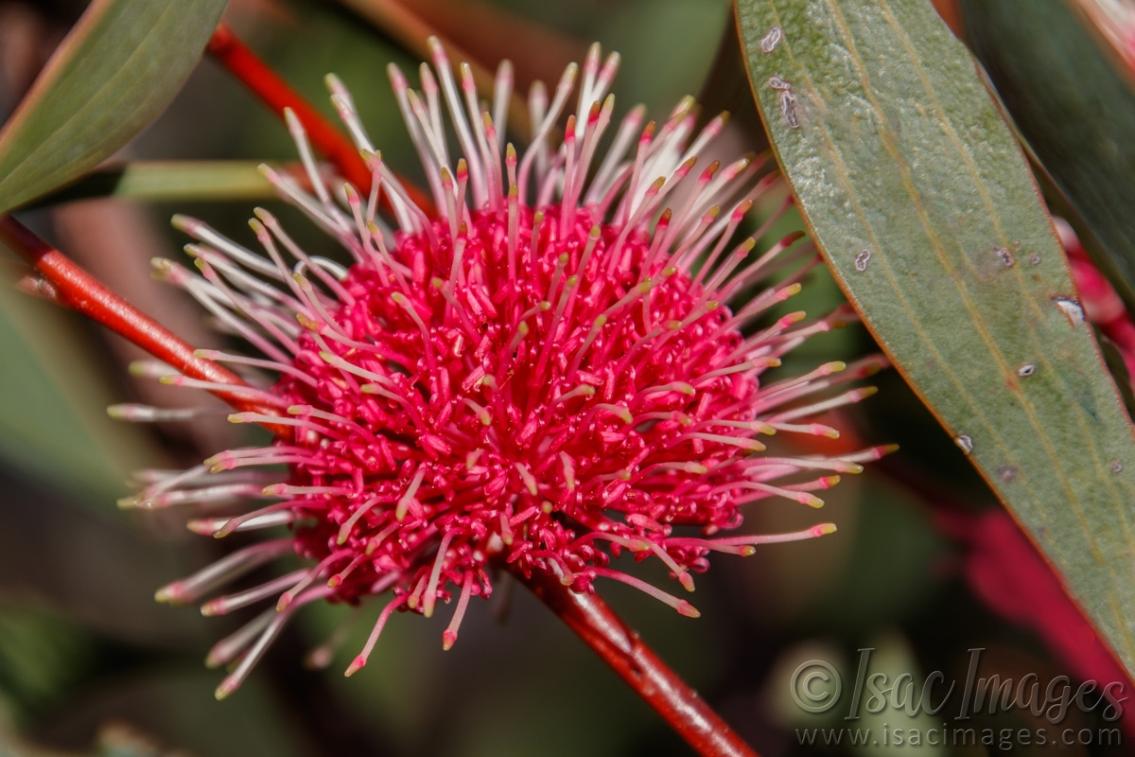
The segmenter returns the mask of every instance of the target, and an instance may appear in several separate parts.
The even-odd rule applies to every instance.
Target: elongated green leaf
[[[1135,304],[1135,140],[1135,90],[1076,12],[1063,1],[1003,0],[984,2],[968,0],[964,4],[967,35],[989,73],[1021,132],[1104,253],[1100,261],[1130,306]]]
[[[1135,670],[1135,448],[1131,426],[1077,301],[1064,259],[1023,156],[976,71],[974,61],[936,15],[930,3],[917,0],[737,0],[738,16],[751,82],[773,144],[802,209],[835,275],[895,364],[1063,576],[1067,586],[1130,669]]]
[[[168,105],[194,67],[224,7],[226,0],[195,0],[184,2],[139,2],[128,0],[94,0],[74,29],[68,35],[0,135],[0,212],[16,207],[81,175],[124,145]]]
[[[278,193],[259,170],[259,163],[252,161],[136,161],[120,165],[99,168],[71,184],[38,199],[34,205],[44,206],[90,198],[113,197],[145,201],[180,202],[233,200],[244,201],[274,199]],[[276,169],[292,174],[302,184],[309,180],[300,165],[276,165]]]

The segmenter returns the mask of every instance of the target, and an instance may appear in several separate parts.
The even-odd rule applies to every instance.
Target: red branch
[[[303,126],[314,148],[335,165],[340,174],[362,193],[369,191],[372,179],[370,170],[354,145],[299,94],[260,59],[225,25],[218,25],[208,45],[207,51],[276,114],[282,116],[285,109],[291,109]],[[417,187],[399,177],[411,199],[428,215],[432,216],[434,212],[433,204]]]
[[[180,373],[191,378],[233,386],[245,386],[245,382],[238,376],[220,365],[196,356],[192,347],[110,290],[87,271],[45,242],[10,216],[0,216],[0,240],[26,260],[51,285],[55,299],[108,328],[172,367]],[[254,403],[236,394],[219,391],[216,395],[238,409],[265,412]]]
[[[597,595],[576,592],[564,587],[554,576],[523,579],[531,590],[659,714],[699,754],[717,757],[756,757],[756,753],[672,670],[644,643],[637,633],[625,625]]]

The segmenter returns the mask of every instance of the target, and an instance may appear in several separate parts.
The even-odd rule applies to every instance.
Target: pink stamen
[[[376,622],[360,654],[355,657],[347,668],[344,675],[349,678],[365,666],[390,615],[403,604],[407,601],[405,596],[398,596],[389,602],[380,613]]]

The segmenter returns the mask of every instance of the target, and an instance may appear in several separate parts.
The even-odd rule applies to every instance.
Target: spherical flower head
[[[680,589],[690,593],[711,552],[747,555],[762,543],[811,538],[835,531],[828,522],[786,535],[733,535],[754,503],[778,497],[818,508],[816,493],[885,451],[879,448],[841,457],[768,452],[765,440],[775,432],[834,437],[838,433],[810,416],[866,396],[870,390],[830,391],[880,367],[875,359],[853,368],[830,362],[805,375],[767,384],[763,375],[800,341],[845,322],[844,310],[810,323],[799,313],[762,317],[796,293],[816,254],[797,233],[758,253],[756,237],[735,239],[754,201],[778,181],[765,160],[744,158],[724,166],[703,158],[725,123],[722,115],[698,130],[695,103],[686,99],[660,124],[643,124],[641,107],[625,116],[605,156],[596,155],[615,108],[608,91],[619,59],[593,48],[581,70],[570,66],[549,99],[539,85],[529,97],[534,138],[523,154],[503,142],[503,116],[511,95],[511,70],[501,66],[490,116],[479,101],[467,66],[456,78],[440,46],[434,44],[434,72],[423,66],[420,94],[392,67],[392,84],[426,173],[434,207],[423,210],[370,144],[347,91],[331,77],[332,99],[373,172],[371,187],[328,186],[316,167],[299,120],[289,116],[311,191],[291,177],[265,168],[270,181],[351,256],[348,267],[300,248],[271,213],[258,209],[250,226],[264,254],[255,253],[195,220],[179,216],[174,223],[198,241],[188,247],[201,276],[162,260],[158,273],[199,300],[224,329],[246,342],[253,354],[204,351],[203,356],[276,375],[241,392],[260,409],[230,415],[231,422],[265,424],[276,432],[271,444],[224,451],[182,474],[149,473],[143,490],[125,503],[139,506],[208,505],[224,515],[191,521],[191,529],[221,538],[237,531],[278,532],[159,592],[159,599],[194,602],[256,567],[294,551],[306,566],[264,583],[207,600],[202,612],[218,615],[260,602],[275,603],[210,653],[211,665],[240,660],[217,694],[233,691],[296,609],[317,599],[354,604],[383,597],[369,640],[347,669],[348,676],[363,666],[395,610],[432,615],[441,603],[454,606],[442,645],[452,647],[471,597],[489,597],[498,573],[553,576],[573,591],[590,592],[602,578],[643,590],[687,617],[699,614],[687,600],[632,575],[629,563],[657,559]],[[193,411],[126,407],[114,412],[141,421],[193,416]],[[197,390],[217,389],[158,366],[143,366],[163,381]],[[463,154],[453,161],[440,114],[446,109]],[[579,77],[578,110],[560,123]],[[775,270],[781,279],[775,287],[759,286]]]

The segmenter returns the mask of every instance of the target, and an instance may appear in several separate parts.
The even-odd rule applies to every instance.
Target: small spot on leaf
[[[782,40],[783,34],[781,27],[777,26],[773,26],[765,36],[760,41],[760,48],[763,53],[768,54],[773,52]]]
[[[1033,363],[1026,363],[1017,368],[1017,375],[1022,378],[1027,378],[1035,374],[1036,370],[1036,365]]]
[[[855,256],[854,263],[855,269],[860,272],[864,272],[868,267],[872,254],[871,249],[864,248]]]
[[[791,128],[799,128],[799,123],[796,108],[796,98],[789,90],[782,90],[779,94],[779,100],[782,117],[786,124]]]
[[[971,454],[974,448],[974,444],[972,438],[966,434],[959,434],[954,440],[957,446],[967,455]]]
[[[1072,297],[1062,296],[1054,296],[1052,300],[1074,326],[1083,323],[1085,319],[1084,309],[1078,300]]]

